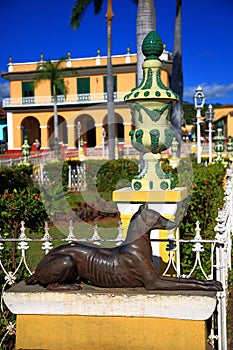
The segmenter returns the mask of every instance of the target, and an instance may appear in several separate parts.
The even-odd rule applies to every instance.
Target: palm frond
[[[102,8],[103,2],[103,0],[94,0],[94,12],[95,14],[99,14]]]
[[[35,78],[35,79],[34,83],[36,87],[42,80],[50,80],[50,82],[52,87],[53,95],[55,90],[58,89],[63,92],[65,96],[67,95],[68,91],[68,87],[63,79],[67,77],[67,76],[74,75],[78,75],[78,73],[77,69],[64,67],[63,63],[68,59],[64,56],[57,61],[53,62],[49,59],[41,64],[41,61],[38,65],[37,71],[38,73]]]
[[[79,28],[80,25],[83,17],[87,8],[93,0],[76,0],[72,10],[72,13],[70,19],[70,24],[71,28],[75,29]]]

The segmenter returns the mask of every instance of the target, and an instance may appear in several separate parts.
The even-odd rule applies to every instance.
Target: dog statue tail
[[[34,272],[32,275],[26,278],[25,282],[27,285],[31,285],[38,284],[38,282],[36,278],[35,277]]]

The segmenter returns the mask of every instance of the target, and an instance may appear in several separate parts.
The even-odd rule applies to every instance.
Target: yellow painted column
[[[74,124],[67,124],[68,141],[68,147],[71,147],[72,148],[77,146],[75,145],[77,140],[75,138],[75,128]]]
[[[96,124],[96,146],[101,147],[103,146],[102,140],[103,138],[103,125],[101,124]]]
[[[45,126],[41,125],[40,127],[41,131],[41,146],[43,149],[48,148],[49,148],[48,131],[48,127],[46,124]]]

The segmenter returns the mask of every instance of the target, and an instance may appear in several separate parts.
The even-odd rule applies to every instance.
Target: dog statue
[[[143,287],[147,290],[199,290],[218,291],[222,290],[221,283],[213,280],[201,281],[201,280],[185,278],[175,278],[160,275],[152,260],[152,250],[150,240],[150,232],[154,229],[165,229],[170,230],[176,227],[175,223],[165,218],[153,210],[149,209],[147,204],[142,204],[136,213],[132,217],[128,228],[126,240],[117,247],[111,248],[104,248],[73,242],[55,248],[42,258],[32,275],[26,279],[26,284],[39,284],[45,287],[49,290],[76,290],[81,289],[81,282],[87,283],[97,287],[114,288],[130,288]]]

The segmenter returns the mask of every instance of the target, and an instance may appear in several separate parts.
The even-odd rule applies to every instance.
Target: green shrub
[[[43,232],[44,226],[44,221],[48,219],[48,216],[46,212],[43,204],[40,197],[38,190],[30,188],[26,188],[21,191],[14,190],[12,194],[7,191],[5,191],[3,195],[0,195],[0,211],[1,213],[0,218],[1,236],[4,238],[18,238],[20,234],[21,222],[24,220],[25,226],[30,234],[31,231],[40,233]],[[13,244],[13,249],[9,260],[6,264],[11,265],[11,268],[15,268],[15,264],[17,253]],[[5,249],[0,253],[0,257],[6,258]],[[4,252],[4,256],[2,255]]]
[[[134,161],[121,158],[117,160],[107,161],[102,165],[97,174],[96,183],[99,192],[110,192],[120,188],[126,187],[130,187],[132,178],[138,173],[138,166],[137,161]]]
[[[68,178],[68,162],[58,161],[60,160],[57,160],[53,161],[44,165],[44,171],[48,172],[47,173],[48,178],[50,181],[50,183],[55,184],[59,183],[62,184],[64,190],[67,190]]]
[[[199,221],[204,238],[213,238],[214,231],[213,230],[216,224],[215,220],[218,214],[218,208],[223,206],[224,188],[223,184],[225,173],[224,166],[220,163],[213,163],[207,166],[202,165],[198,165],[193,161],[193,179],[191,199],[187,212],[180,226],[180,230],[183,238],[187,235],[193,234],[196,221]],[[191,223],[192,229],[190,226]]]
[[[96,188],[97,174],[101,166],[101,163],[103,163],[103,161],[95,160],[89,160],[85,162],[85,167],[86,181],[87,189],[90,190],[96,190]]]
[[[12,193],[14,189],[19,190],[21,190],[25,188],[31,184],[32,166],[30,165],[26,165],[20,164],[19,166],[7,167],[0,167],[0,194],[3,194],[7,189],[9,193]]]
[[[10,193],[7,191],[0,195],[0,211],[1,213],[0,218],[1,236],[4,238],[18,238],[20,234],[21,221],[25,221],[25,227],[29,233],[32,232],[42,233],[44,228],[44,221],[48,219],[47,214],[41,200],[39,191],[29,187],[20,191],[15,189]],[[14,242],[9,242],[4,244],[4,249],[0,251],[0,260],[6,271],[10,272],[10,271],[14,272],[18,266],[21,256],[21,252],[18,248],[18,245]],[[8,309],[5,307],[1,315],[0,324],[0,339],[4,336],[8,322],[15,322],[15,315],[12,315]],[[17,281],[24,279],[28,274],[25,267],[23,265],[16,273]],[[4,285],[7,289],[10,285],[6,285],[4,270],[0,269],[0,288],[2,289]],[[13,349],[14,337],[12,336],[6,338],[6,346],[3,346],[3,349]]]
[[[225,174],[224,166],[220,163],[213,163],[207,166],[197,164],[193,161],[193,180],[192,191],[189,198],[190,201],[185,215],[182,220],[179,227],[180,229],[180,239],[193,239],[195,235],[196,222],[200,221],[201,235],[203,239],[214,239],[215,235],[214,228],[216,224],[216,220],[218,213],[218,208],[223,207],[224,189],[223,183]],[[195,254],[192,250],[192,245],[182,244],[181,247],[181,257],[183,273],[187,273],[194,264],[195,258]],[[211,264],[210,259],[210,244],[205,244],[205,250],[201,255],[201,260],[204,267],[209,273]],[[201,273],[197,270],[194,277],[201,277]]]

